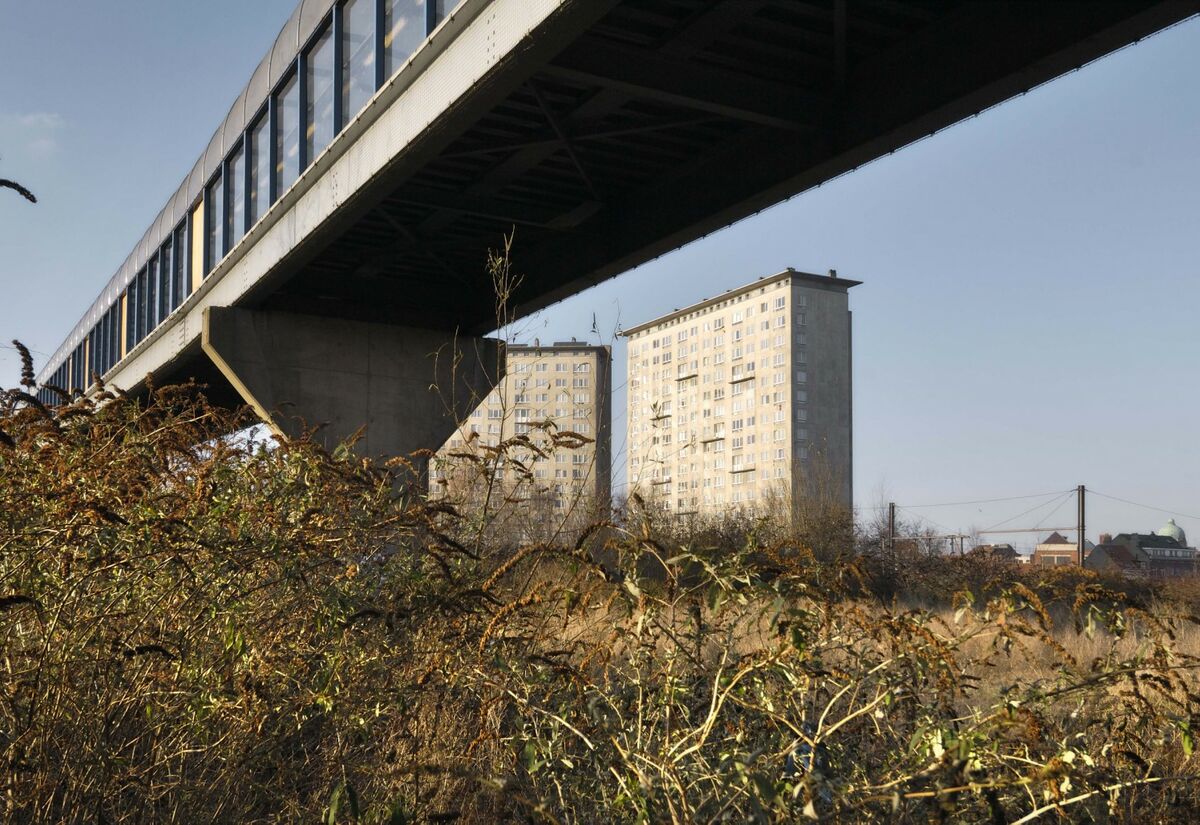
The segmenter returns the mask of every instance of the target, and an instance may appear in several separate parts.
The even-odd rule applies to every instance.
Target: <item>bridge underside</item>
[[[484,261],[515,230],[514,265],[525,279],[516,297],[520,312],[535,310],[915,140],[1190,15],[1196,2],[1145,4],[1092,0],[1045,3],[959,2],[952,0],[733,0],[622,0],[549,59],[513,55],[493,72],[487,108],[468,104],[449,111],[362,196],[341,224],[309,244],[250,297],[252,307],[483,333],[494,328],[494,300]]]
[[[1053,2],[970,2],[951,0],[567,0],[526,43],[497,63],[471,93],[446,110],[323,226],[304,240],[237,301],[241,310],[481,335],[495,328],[495,297],[484,262],[514,231],[513,269],[524,277],[513,301],[518,314],[532,312],[896,149],[1198,12],[1200,0],[1133,4],[1124,0],[1057,0]],[[217,400],[247,401],[196,342],[187,342],[155,380],[200,379]],[[351,432],[360,422],[349,422],[337,432]]]

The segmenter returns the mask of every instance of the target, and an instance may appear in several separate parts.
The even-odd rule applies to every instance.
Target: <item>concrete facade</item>
[[[503,344],[495,339],[461,338],[431,330],[283,313],[212,307],[204,313],[202,347],[242,397],[277,434],[292,437],[318,427],[317,438],[330,449],[364,429],[356,450],[370,458],[405,456],[443,441],[498,381],[503,368]]]
[[[1075,542],[1054,531],[1046,540],[1037,544],[1031,558],[1031,563],[1038,566],[1078,565],[1078,548]],[[1084,545],[1085,558],[1094,546],[1092,542],[1085,540]]]
[[[503,380],[462,421],[437,452],[431,467],[431,495],[444,496],[471,505],[482,505],[490,490],[489,508],[499,509],[502,502],[516,504],[521,522],[541,520],[555,527],[581,528],[608,510],[611,488],[611,348],[575,342],[557,342],[550,346],[509,345],[506,349],[506,371]]]
[[[628,330],[628,478],[631,490],[677,514],[715,514],[731,508],[766,509],[782,506],[792,508],[804,497],[825,497],[852,506],[852,345],[848,290],[860,282],[787,270]]]

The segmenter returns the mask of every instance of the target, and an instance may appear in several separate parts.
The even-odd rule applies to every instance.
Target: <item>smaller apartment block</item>
[[[611,480],[611,348],[570,341],[546,346],[508,345],[505,377],[438,451],[430,466],[430,495],[443,496],[501,515],[506,510],[523,525],[519,532],[528,538],[530,522],[551,529],[581,527],[608,510]]]
[[[850,507],[852,484],[851,314],[848,307],[848,290],[860,282],[788,270],[628,329],[628,479],[631,490],[677,514],[715,514],[731,509],[794,508],[803,496],[822,496]]]

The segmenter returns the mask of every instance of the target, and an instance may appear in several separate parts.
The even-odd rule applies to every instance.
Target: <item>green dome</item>
[[[1156,535],[1175,539],[1181,546],[1187,547],[1186,535],[1184,531],[1175,523],[1174,519],[1170,519],[1165,526],[1156,531]]]

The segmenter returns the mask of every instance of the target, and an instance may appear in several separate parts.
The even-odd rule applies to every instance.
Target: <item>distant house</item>
[[[1148,534],[1134,533],[1122,533],[1112,538],[1109,544],[1124,547],[1137,562],[1146,575],[1156,578],[1170,578],[1197,574],[1198,557],[1196,548],[1188,547],[1185,533],[1172,521],[1155,533]]]
[[[1053,566],[1077,564],[1077,544],[1057,532],[1053,532],[1046,540],[1036,545],[1031,564],[1039,566]]]
[[[1085,567],[1098,572],[1117,572],[1128,576],[1139,577],[1147,576],[1149,572],[1149,558],[1138,548],[1114,542],[1109,542],[1096,545],[1085,559]]]

